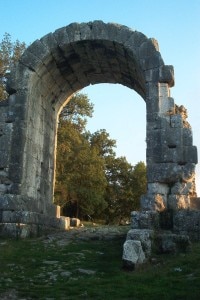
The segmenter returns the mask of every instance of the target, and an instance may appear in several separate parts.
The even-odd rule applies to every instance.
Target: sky
[[[200,0],[169,0],[165,1],[157,0],[35,0],[0,0],[0,39],[1,41],[5,32],[10,34],[13,41],[18,40],[28,45],[50,32],[54,32],[57,29],[68,25],[73,22],[85,22],[97,20],[101,20],[106,23],[111,22],[125,25],[144,34],[149,38],[154,38],[158,41],[161,55],[166,65],[173,65],[175,72],[175,85],[171,90],[171,95],[174,99],[176,104],[185,106],[188,111],[188,120],[192,126],[194,143],[200,151],[200,109],[199,105],[200,95]],[[106,129],[112,139],[116,140],[117,145],[116,152],[117,156],[126,156],[127,160],[133,165],[140,161],[146,161],[146,110],[144,100],[134,91],[121,85],[101,84],[88,87],[82,90],[94,105],[94,114],[92,119],[88,121],[88,129],[92,132],[101,129]],[[200,167],[198,163],[196,170],[196,181],[198,194],[200,194]]]

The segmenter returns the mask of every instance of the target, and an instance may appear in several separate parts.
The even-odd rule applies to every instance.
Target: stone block
[[[200,211],[198,210],[179,210],[174,212],[173,217],[174,231],[178,233],[184,232],[190,236],[194,240],[200,240]]]
[[[179,181],[183,176],[183,168],[175,163],[159,163],[155,164],[152,164],[148,166],[147,171],[147,176],[148,182],[150,182],[171,183]]]
[[[149,194],[156,194],[167,195],[169,192],[169,188],[168,184],[165,184],[156,182],[154,183],[148,183],[147,187],[148,193]]]
[[[126,240],[138,240],[141,242],[142,248],[144,252],[146,257],[148,257],[151,255],[152,241],[154,233],[154,231],[153,230],[145,229],[132,229],[128,231],[127,235]]]
[[[162,130],[161,133],[161,137],[162,143],[163,143],[170,147],[181,146],[182,146],[182,129],[180,128],[167,128],[166,130]]]
[[[192,146],[193,142],[192,130],[193,129],[189,128],[184,127],[182,130],[183,140],[183,146]]]
[[[0,183],[0,194],[5,194],[6,193],[8,188],[7,185],[3,184]]]
[[[186,195],[188,195],[192,193],[194,188],[193,185],[193,183],[191,182],[183,183],[185,182],[176,182],[171,188],[171,194]]]
[[[152,41],[153,40],[149,39],[147,40],[143,43],[140,46],[139,51],[139,55],[140,59],[143,59],[154,56],[155,52],[156,50],[157,52],[155,45]]]
[[[155,68],[155,69],[146,70],[145,72],[145,76],[146,82],[157,82],[159,77],[159,68]]]
[[[128,240],[124,243],[123,248],[123,254],[122,258],[123,262],[123,267],[126,269],[133,270],[139,265],[145,262],[146,258],[142,248],[141,242],[137,240]]]
[[[184,182],[193,181],[195,177],[195,164],[193,163],[187,163],[181,168],[183,168],[183,172],[182,179]]]
[[[60,224],[61,229],[62,229],[66,230],[70,228],[70,218],[68,217],[61,216],[60,218],[60,222],[61,226]]]
[[[147,131],[152,131],[158,129],[165,129],[169,128],[170,124],[170,116],[156,116],[156,118],[154,120],[148,121],[147,126]]]
[[[159,213],[159,221],[160,229],[163,230],[173,230],[173,210],[167,209]]]
[[[0,167],[1,169],[6,168],[8,167],[9,163],[9,157],[10,159],[9,151],[1,150],[0,151]]]
[[[137,211],[132,211],[131,214],[131,228],[134,229],[140,229],[140,216],[141,212]]]
[[[154,210],[159,212],[164,210],[166,209],[167,201],[167,195],[163,195],[156,193],[158,194],[149,194],[142,196],[141,197],[141,201],[140,203],[142,210]]]
[[[146,70],[156,68],[161,66],[165,64],[164,63],[160,53],[156,51],[150,56],[145,58],[140,58],[140,62],[143,69],[144,70]]]
[[[190,197],[187,195],[169,195],[168,198],[168,209],[174,210],[185,209],[189,209],[190,207]]]
[[[80,226],[80,220],[77,218],[71,218],[70,221],[70,227],[76,227]]]
[[[132,212],[131,215],[131,228],[134,229],[158,229],[159,227],[159,213],[154,210],[155,211],[150,211]]]
[[[193,210],[199,210],[200,212],[200,197],[190,197],[190,209]]]
[[[181,115],[179,114],[175,114],[170,116],[171,122],[171,127],[174,128],[183,128],[183,120]]]
[[[159,99],[159,108],[160,108],[159,112],[162,114],[166,115],[170,115],[175,112],[175,110],[174,99],[170,97],[162,98],[161,96]]]
[[[54,49],[57,49],[57,45],[58,45],[53,33],[50,33],[46,35],[41,38],[40,41],[45,47],[46,49],[47,47],[50,53],[52,50],[52,53]]]
[[[197,152],[197,147],[195,146],[183,146],[183,161],[187,163],[193,163],[197,164],[198,163]]]
[[[166,234],[162,233],[164,234],[159,234],[156,236],[154,246],[155,244],[155,250],[158,251],[156,252],[161,254],[168,253],[166,254],[173,253],[171,254],[178,253],[183,252],[183,253],[187,252],[191,250],[191,243],[188,235],[184,235],[170,234]]]
[[[168,83],[169,87],[173,87],[174,85],[174,67],[171,65],[162,65],[161,67],[160,65],[159,72],[159,82],[164,83]]]
[[[174,163],[183,164],[184,162],[183,151],[182,147],[178,146],[171,146],[167,147],[162,147],[163,153],[161,158],[163,162],[170,163]],[[159,162],[161,162],[160,160]]]

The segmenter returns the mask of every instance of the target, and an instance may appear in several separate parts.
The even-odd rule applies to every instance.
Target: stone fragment
[[[71,218],[70,221],[70,226],[72,227],[76,227],[80,226],[80,220],[76,218]]]
[[[80,269],[77,269],[78,272],[83,274],[90,275],[95,275],[96,273],[97,272],[93,270],[78,268]]]
[[[128,240],[124,243],[123,248],[123,257],[122,255],[123,263],[123,267],[130,270],[134,270],[136,266],[141,264],[145,262],[145,255],[142,248],[141,242],[137,240]]]
[[[70,277],[72,273],[73,272],[66,271],[64,271],[59,274],[63,277]]]
[[[61,229],[62,227],[65,231],[66,230],[70,228],[70,218],[68,217],[60,216],[61,225]]]
[[[153,237],[154,232],[153,230],[145,229],[132,229],[128,231],[127,235],[126,240],[138,240],[141,242],[142,248],[144,252],[146,257],[148,257],[151,255],[151,251],[152,241],[151,241]]]

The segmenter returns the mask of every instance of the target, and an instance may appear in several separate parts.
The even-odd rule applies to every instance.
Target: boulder
[[[133,270],[139,265],[145,262],[145,256],[144,252],[142,248],[141,242],[137,240],[128,240],[124,243],[123,248],[123,254],[122,258],[123,262],[123,267],[128,270]]]

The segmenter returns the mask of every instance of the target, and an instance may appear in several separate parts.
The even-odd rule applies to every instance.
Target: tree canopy
[[[26,45],[23,41],[22,43],[17,40],[13,43],[11,39],[11,34],[5,33],[1,42],[0,43],[0,101],[6,99],[7,97],[6,89],[5,87],[7,78],[11,69],[12,65],[16,64],[26,47]]]

